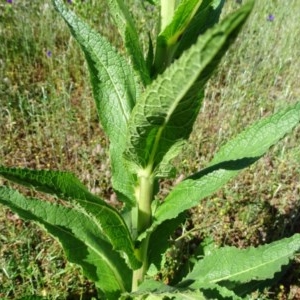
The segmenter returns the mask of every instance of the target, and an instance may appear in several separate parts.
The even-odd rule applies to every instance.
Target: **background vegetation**
[[[110,174],[107,152],[107,141],[99,127],[90,88],[87,71],[82,54],[63,22],[53,9],[50,1],[0,0],[0,164],[41,169],[48,168],[73,171],[94,192],[117,206],[117,200],[110,186]],[[242,33],[223,61],[218,72],[208,84],[205,101],[189,145],[177,160],[179,181],[186,173],[202,168],[222,143],[254,121],[275,111],[286,103],[292,103],[300,100],[300,43],[299,36],[300,0],[258,1],[253,13]],[[211,198],[204,201],[191,211],[190,221],[171,238],[170,258],[161,277],[166,283],[171,279],[176,263],[188,259],[188,254],[199,241],[206,237],[212,237],[219,245],[226,244],[241,247],[266,243],[300,231],[300,149],[299,145],[300,129],[272,149],[268,155]],[[89,299],[95,294],[93,285],[83,278],[78,268],[66,261],[59,245],[34,224],[23,221],[4,207],[0,207],[0,299],[17,299],[22,296],[36,294],[52,299]],[[117,29],[113,27],[104,1],[91,0],[87,1],[73,0],[68,4],[95,28],[108,37],[122,53],[123,47],[118,38]],[[300,299],[299,262],[296,258],[284,278],[271,290],[259,292],[253,295],[253,299]],[[156,12],[140,0],[131,0],[132,10],[141,29],[155,31],[154,18]],[[242,1],[228,0],[224,14],[236,9]],[[172,183],[167,181],[161,183],[162,187],[168,189]],[[0,184],[9,184],[1,179]]]

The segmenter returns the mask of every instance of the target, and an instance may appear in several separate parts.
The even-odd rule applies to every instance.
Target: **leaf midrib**
[[[147,169],[150,165],[152,170],[155,158],[155,157],[161,138],[162,133],[167,126],[170,119],[173,113],[176,109],[178,105],[183,98],[196,81],[199,76],[204,69],[211,60],[207,59],[197,65],[199,66],[197,73],[195,70],[194,74],[190,78],[189,82],[185,84],[185,88],[178,94],[173,103],[169,108],[166,115],[164,122],[159,128],[156,135],[154,145],[150,153],[148,165],[146,167]],[[198,49],[198,57],[204,48],[215,38],[215,34],[214,34],[208,38],[199,50],[197,46],[193,46],[193,50]],[[188,56],[185,61],[190,61],[192,57]],[[188,68],[191,70],[192,68],[187,64]],[[176,72],[180,72],[180,67]],[[158,79],[159,78],[164,75],[159,75]],[[171,65],[170,68],[175,67]],[[174,76],[175,72],[171,75]],[[219,49],[214,52],[218,52]],[[145,102],[148,100],[146,98]]]
[[[66,10],[66,14],[70,14],[68,19],[59,7],[60,12],[61,12],[63,17],[69,25],[70,24],[73,28],[72,24],[78,28],[78,29],[81,27],[85,29],[89,29],[89,34],[93,33],[92,34],[93,36],[97,36],[98,42],[102,40],[102,45],[104,44],[109,47],[110,47],[112,51],[114,51],[116,55],[119,55],[121,61],[122,67],[124,64],[123,57],[121,56],[115,51],[115,48],[110,45],[106,40],[91,28],[87,28],[87,26],[80,21],[79,20],[79,24],[76,22],[71,22],[68,20],[69,18],[76,20],[77,16],[71,11],[65,8]],[[84,45],[84,47],[87,51],[89,55],[93,54],[93,55],[97,60],[103,68],[103,69],[109,78],[111,82],[116,93],[119,105],[121,109],[122,113],[125,118],[126,122],[128,122],[128,115],[121,100],[122,98],[116,86],[115,80],[111,80],[114,78],[110,75],[109,69],[105,67],[96,51],[91,47],[87,45],[80,43],[80,45]],[[77,33],[76,36],[78,37]]]
[[[292,255],[282,255],[282,256],[275,258],[277,259],[270,260],[264,263],[262,263],[257,266],[252,267],[245,270],[241,271],[225,276],[209,281],[209,283],[217,283],[221,281],[228,280],[230,280],[230,278],[240,275],[245,274],[254,270],[260,269],[261,268],[266,265],[271,264],[277,261],[279,261],[283,259],[287,259],[287,258]],[[199,280],[200,283],[204,283],[208,281],[205,281],[201,282],[201,280]]]

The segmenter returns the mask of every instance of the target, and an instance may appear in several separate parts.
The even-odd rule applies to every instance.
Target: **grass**
[[[16,1],[10,4],[3,1],[0,5],[0,114],[0,163],[4,165],[42,169],[47,168],[73,171],[94,192],[114,203],[115,198],[110,185],[110,174],[107,153],[108,142],[99,127],[90,89],[88,75],[82,54],[65,25],[52,8],[50,1]],[[275,111],[287,103],[299,102],[300,94],[299,80],[300,56],[299,26],[300,4],[299,0],[290,0],[288,4],[270,0],[257,2],[254,12],[237,41],[223,60],[218,72],[208,84],[205,101],[189,145],[182,156],[177,159],[179,179],[186,174],[201,168],[209,161],[220,145],[254,121]],[[257,164],[244,172],[233,182],[191,211],[191,218],[182,231],[186,237],[173,241],[177,248],[171,248],[171,258],[162,276],[166,282],[171,281],[175,255],[182,261],[181,253],[187,253],[187,247],[193,248],[200,238],[212,237],[220,244],[227,244],[241,247],[265,243],[300,231],[299,197],[300,193],[299,169],[300,149],[298,145],[300,130],[287,137]],[[84,279],[77,267],[66,262],[59,244],[34,224],[23,221],[4,207],[0,207],[0,299],[15,299],[32,294],[44,296],[50,299],[90,299],[95,295],[93,285]],[[124,51],[103,1],[73,1],[72,8],[111,40],[120,51]],[[261,299],[300,299],[299,264],[296,258],[287,274],[273,289],[252,296]],[[152,28],[141,15],[141,8],[135,1],[134,12],[138,17],[140,29],[147,25]],[[240,5],[233,0],[226,3],[226,13],[235,9]],[[161,186],[168,188],[171,184],[165,181]],[[269,13],[275,17],[273,21],[268,20]],[[7,183],[0,179],[0,184]]]

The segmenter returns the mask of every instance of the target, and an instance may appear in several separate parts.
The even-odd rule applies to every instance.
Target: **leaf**
[[[210,28],[219,22],[219,18],[223,7],[225,3],[225,0],[202,0],[199,8],[185,30],[180,39],[178,45],[174,54],[175,59],[181,56],[183,52],[196,42],[197,38],[202,34],[209,28]]]
[[[217,284],[210,284],[206,283],[208,284],[199,285],[199,288],[205,297],[205,299],[227,300],[241,300],[244,299],[240,297],[235,293],[229,289],[223,286],[221,286]]]
[[[120,293],[130,290],[131,286],[131,271],[117,252],[115,252],[105,236],[99,231],[97,226],[93,221],[83,210],[76,207],[69,208],[36,199],[27,199],[22,195],[15,191],[6,187],[0,187],[0,203],[4,204],[21,217],[27,220],[31,220],[36,222],[43,226],[49,233],[59,240],[63,247],[68,260],[81,266],[85,276],[96,283],[96,286],[106,293],[109,299],[116,299]]]
[[[107,237],[112,245],[114,250],[119,251],[126,261],[129,266],[133,269],[137,269],[141,266],[141,262],[137,258],[135,254],[135,249],[127,227],[123,220],[119,214],[114,215],[111,211],[98,204],[82,200],[77,200],[76,202],[94,217],[94,221],[102,232],[107,235]]]
[[[20,298],[17,299],[19,300],[46,300],[46,298],[41,296],[33,295],[31,296],[24,296]]]
[[[272,115],[259,121],[241,133],[233,139],[229,141],[222,147],[220,149],[211,162],[210,165],[214,165],[223,161],[236,160],[246,157],[255,157],[262,156],[270,146],[274,145],[288,133],[294,129],[298,124],[300,120],[300,102],[296,102],[295,104],[284,108]]]
[[[150,83],[150,76],[143,54],[139,40],[139,37],[133,20],[128,9],[123,0],[109,0],[108,3],[110,9],[110,13],[112,16],[119,31],[120,32],[127,50],[132,60],[134,69],[139,73],[141,81],[146,85]]]
[[[153,5],[157,5],[159,0],[144,0],[144,1],[149,3]]]
[[[170,246],[170,241],[169,243],[170,238],[175,231],[179,224],[184,223],[186,217],[186,213],[182,213],[175,219],[168,220],[163,223],[159,228],[159,230],[156,230],[151,234],[148,249],[148,261],[149,265],[153,264],[158,269],[162,268],[161,262],[162,264],[163,257],[166,251]],[[156,242],[159,241],[159,243]]]
[[[283,109],[271,116],[263,119],[248,128],[221,148],[207,168],[189,177],[177,185],[166,198],[162,205],[157,208],[150,231],[155,228],[165,220],[174,218],[182,212],[198,204],[200,200],[212,194],[228,182],[232,178],[236,176],[241,170],[253,163],[269,150],[268,149],[275,144],[294,128],[300,121],[300,102],[288,108]]]
[[[135,199],[133,193],[134,178],[128,171],[123,161],[121,154],[125,148],[127,123],[132,109],[135,104],[136,98],[139,93],[139,87],[134,76],[134,71],[126,61],[105,38],[97,33],[81,20],[65,6],[62,0],[53,0],[54,6],[66,22],[69,27],[72,34],[83,50],[90,72],[90,77],[99,118],[103,128],[110,141],[110,153],[112,165],[112,183],[122,201],[129,205],[135,205]]]
[[[287,265],[293,256],[300,248],[300,234],[295,234],[294,236],[255,248],[251,247],[247,249],[240,249],[233,247],[227,247],[216,249],[195,264],[194,268],[184,280],[191,280],[194,282],[189,286],[192,288],[198,288],[199,284],[227,282],[234,282],[236,286],[242,283],[248,282],[252,280],[263,280],[272,278],[276,272],[280,272],[283,265]]]
[[[198,37],[211,27],[219,22],[219,19],[225,0],[182,0],[178,6],[175,12],[171,23],[158,35],[154,67],[152,71],[153,76],[163,72],[173,61],[181,56],[183,52],[196,42]]]
[[[125,157],[128,161],[133,172],[139,173],[146,169],[154,172],[157,177],[164,176],[170,170],[169,163],[165,158],[172,159],[178,154],[182,147],[184,141],[188,138],[200,107],[203,96],[203,89],[206,82],[210,76],[231,42],[241,28],[252,8],[253,1],[249,3],[227,18],[215,28],[206,32],[197,42],[194,46],[189,49],[160,76],[150,85],[146,89],[133,110],[128,124],[129,132],[127,142],[127,148],[125,152]]]
[[[176,9],[172,20],[157,37],[155,61],[154,66],[154,70],[152,71],[154,76],[158,74],[163,72],[170,64],[173,60],[173,55],[180,39],[187,26],[188,26],[201,3],[201,0],[182,0]]]
[[[58,171],[44,170],[34,170],[22,168],[11,168],[0,165],[0,175],[9,180],[22,185],[33,188],[38,191],[39,191],[55,195],[64,199],[68,199],[69,197],[75,199],[83,199],[91,202],[98,203],[108,206],[103,200],[90,193],[88,190],[80,181],[75,175],[69,172]]]
[[[84,185],[72,174],[67,172],[40,170],[35,170],[12,168],[6,168],[0,165],[0,175],[8,179],[23,185],[33,187],[37,190],[56,195],[61,198],[71,202],[74,201],[82,206],[89,213],[94,216],[94,221],[97,226],[100,233],[104,234],[113,246],[115,250],[120,251],[129,264],[133,269],[137,269],[140,265],[140,263],[135,256],[134,251],[134,246],[128,229],[120,214],[101,199],[90,193]]]
[[[179,289],[166,285],[160,282],[150,279],[143,281],[140,285],[138,291],[130,294],[130,296],[136,297],[139,296],[144,297],[141,299],[155,299],[160,300],[158,299],[190,300],[195,299],[204,300],[206,299],[200,291],[195,290],[183,289]]]

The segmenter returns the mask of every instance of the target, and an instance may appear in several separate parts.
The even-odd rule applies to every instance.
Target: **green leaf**
[[[165,30],[158,35],[157,42],[156,55],[153,74],[162,73],[167,66],[176,59],[177,59],[181,56],[183,52],[196,42],[197,38],[209,28],[218,23],[221,12],[225,2],[225,0],[185,0],[187,1],[182,1],[175,12],[173,20],[165,29]]]
[[[186,213],[182,213],[175,219],[168,220],[159,226],[159,230],[156,230],[151,234],[148,249],[148,261],[149,265],[153,264],[158,270],[162,268],[162,263],[163,257],[166,251],[170,246],[170,241],[169,243],[170,238],[177,228],[179,224],[184,223],[186,217]],[[159,241],[159,243],[156,242]]]
[[[205,299],[227,300],[241,300],[244,299],[240,297],[235,293],[229,289],[223,286],[221,286],[217,284],[211,284],[207,283],[202,285],[199,284],[199,288],[205,297]]]
[[[60,198],[70,201],[74,201],[82,206],[94,218],[94,222],[98,227],[98,231],[105,235],[113,246],[115,250],[120,251],[129,264],[133,269],[137,269],[140,265],[140,263],[135,256],[134,251],[134,246],[128,229],[123,219],[120,214],[101,199],[90,193],[84,185],[72,174],[67,172],[40,170],[35,170],[12,168],[7,168],[0,165],[0,175],[15,182],[26,186],[30,186],[40,191],[56,195]]]
[[[254,124],[223,146],[212,161],[209,167],[189,177],[177,185],[166,198],[163,204],[157,208],[154,218],[155,220],[152,225],[152,229],[156,227],[165,220],[174,218],[182,212],[198,204],[200,200],[212,194],[224,185],[240,171],[253,163],[269,150],[268,149],[275,144],[294,128],[300,121],[300,102],[288,108],[283,109],[271,116],[263,119]]]
[[[91,81],[98,114],[102,126],[110,141],[110,153],[112,165],[112,182],[114,187],[122,201],[130,205],[135,205],[134,191],[132,187],[134,183],[134,177],[128,172],[121,155],[125,148],[127,123],[138,94],[139,94],[139,87],[135,78],[133,69],[126,61],[105,38],[97,33],[81,20],[65,6],[62,0],[53,0],[54,6],[66,22],[69,27],[72,34],[83,50],[89,68]]]
[[[47,298],[42,296],[33,295],[31,296],[23,296],[23,297],[16,299],[19,300],[47,300]]]
[[[112,16],[118,29],[120,32],[124,42],[126,48],[132,60],[134,69],[139,73],[141,80],[145,86],[150,83],[150,76],[149,71],[147,67],[139,40],[139,37],[133,20],[128,9],[123,0],[109,0],[108,3],[110,9],[110,13]]]
[[[156,50],[154,69],[152,72],[154,76],[159,73],[162,73],[170,64],[173,60],[173,56],[179,41],[184,31],[191,21],[201,3],[202,0],[182,0],[176,9],[172,20],[157,37]]]
[[[153,5],[157,5],[159,0],[144,0],[144,1],[149,3]]]
[[[225,3],[225,0],[202,0],[199,8],[191,21],[188,25],[181,37],[179,41],[178,46],[174,54],[175,59],[181,56],[181,54],[193,44],[196,42],[198,36],[202,34],[207,30],[219,22],[219,18],[223,7]]]
[[[140,296],[144,297],[141,299],[157,299],[157,300],[161,299],[188,300],[195,299],[204,300],[206,299],[200,291],[195,290],[183,289],[179,289],[169,286],[157,281],[148,279],[143,281],[140,285],[138,291],[130,294],[130,295],[135,297]]]
[[[209,166],[214,165],[224,161],[237,160],[247,157],[258,157],[264,155],[269,148],[271,146],[275,144],[280,140],[288,133],[292,131],[298,124],[300,120],[300,102],[298,102],[293,105],[284,108],[269,117],[262,119],[238,135],[233,139],[229,141],[223,146],[220,149],[211,162]]]
[[[154,172],[157,177],[164,176],[170,172],[169,160],[176,156],[181,149],[184,141],[188,138],[200,107],[203,96],[203,89],[207,80],[211,75],[216,66],[245,21],[251,11],[253,2],[249,2],[248,4],[227,18],[221,23],[213,29],[208,31],[199,39],[195,45],[188,50],[176,61],[160,76],[150,85],[146,89],[133,110],[129,122],[129,132],[125,154],[126,158],[131,165],[132,170],[139,174],[144,172],[144,170]]]
[[[277,241],[270,244],[263,245],[256,248],[252,247],[245,249],[240,249],[233,247],[227,247],[216,249],[195,264],[194,268],[184,280],[191,280],[194,282],[189,286],[192,288],[198,288],[200,284],[227,282],[234,282],[236,287],[237,285],[248,282],[252,280],[264,280],[273,278],[274,274],[281,271],[281,267],[288,264],[289,261],[300,248],[300,234],[295,234],[294,236]]]
[[[95,282],[97,287],[106,293],[109,299],[116,299],[121,292],[129,291],[131,287],[131,275],[132,273],[118,253],[113,250],[105,235],[99,231],[98,227],[82,208],[75,207],[69,208],[36,199],[28,199],[17,192],[6,187],[0,187],[0,203],[4,204],[21,217],[27,220],[31,220],[36,222],[43,226],[50,234],[57,238],[63,247],[69,261],[77,264],[81,266],[85,275],[91,280]]]
[[[108,206],[105,201],[90,193],[86,187],[80,181],[75,175],[69,172],[58,171],[44,170],[34,170],[22,168],[11,168],[0,165],[0,175],[9,180],[27,187],[34,188],[35,190],[54,195],[67,200],[69,197],[75,199],[83,199],[90,202],[99,203]]]
[[[113,249],[120,252],[126,261],[129,266],[133,269],[137,269],[141,266],[141,262],[137,258],[135,254],[135,250],[134,245],[127,227],[124,221],[119,214],[110,208],[108,209],[99,204],[88,202],[90,201],[79,200],[75,201],[80,204],[80,206],[85,208],[85,210],[93,216],[94,222],[98,225],[99,229],[106,235],[110,242],[113,246]]]

